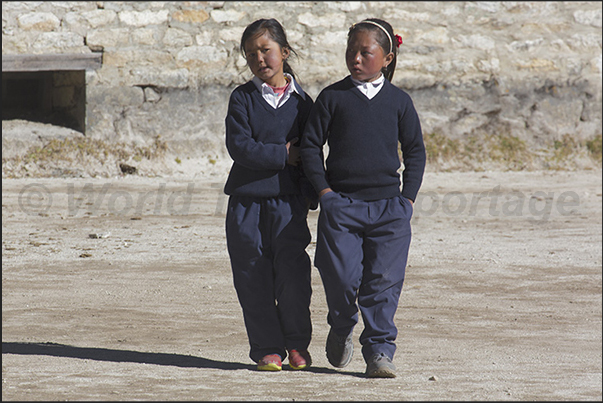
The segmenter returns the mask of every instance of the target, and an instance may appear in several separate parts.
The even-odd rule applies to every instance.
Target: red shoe
[[[280,371],[282,368],[282,363],[280,355],[276,354],[271,354],[263,357],[258,363],[257,369],[267,371]]]
[[[300,370],[310,366],[311,364],[311,359],[310,355],[308,351],[299,351],[295,349],[289,350],[289,365],[292,369],[296,370]]]

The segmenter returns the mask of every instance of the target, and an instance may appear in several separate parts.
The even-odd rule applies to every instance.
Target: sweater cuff
[[[280,168],[280,169],[284,169],[287,165],[288,161],[288,153],[286,145],[283,145],[281,149],[282,151],[282,156],[281,158],[282,164]]]
[[[411,189],[408,187],[403,187],[402,193],[402,196],[410,200],[414,203],[416,199],[418,193],[418,189]]]
[[[319,193],[323,190],[331,187],[324,177],[320,177],[316,178],[312,178],[311,181],[317,193]]]

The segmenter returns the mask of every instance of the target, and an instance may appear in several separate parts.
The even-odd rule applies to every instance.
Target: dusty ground
[[[124,177],[64,179],[2,179],[2,400],[525,400],[602,400],[602,286],[602,179],[600,170],[575,172],[533,172],[427,173],[413,220],[414,237],[411,247],[407,277],[396,318],[399,330],[395,360],[400,375],[394,379],[366,379],[358,342],[362,322],[355,331],[356,353],[350,365],[340,371],[329,366],[323,350],[327,332],[325,299],[318,271],[313,270],[313,368],[304,372],[258,373],[250,361],[241,312],[232,283],[224,236],[224,202],[221,179]],[[317,212],[309,214],[310,227],[315,235]]]

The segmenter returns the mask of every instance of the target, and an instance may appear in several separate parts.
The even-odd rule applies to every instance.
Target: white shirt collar
[[[382,88],[385,81],[385,77],[382,73],[379,78],[371,82],[367,82],[361,81],[351,78],[352,81],[359,91],[364,94],[367,98],[372,99],[380,90]]]
[[[357,80],[353,78],[351,78],[353,82],[356,86],[362,86],[367,87],[372,84],[374,87],[378,87],[380,85],[384,83],[385,78],[383,74],[380,74],[380,77],[375,80],[371,82],[366,82]]]
[[[289,80],[290,84],[285,93],[280,96],[274,93],[271,87],[266,83],[254,75],[252,81],[256,86],[262,95],[265,100],[272,106],[276,109],[284,104],[290,97],[293,92],[297,93],[299,95],[305,100],[305,94],[299,85],[293,77],[289,73],[284,73],[285,77]]]

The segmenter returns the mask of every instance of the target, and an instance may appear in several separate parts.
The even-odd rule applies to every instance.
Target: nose
[[[262,58],[261,52],[255,52],[251,53],[252,52],[248,53],[246,58],[247,58],[248,63],[261,63],[263,60],[263,56]]]

